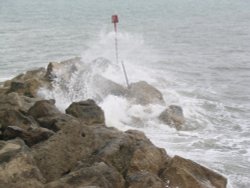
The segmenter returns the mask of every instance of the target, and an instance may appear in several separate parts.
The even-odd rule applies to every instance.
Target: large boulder
[[[48,182],[53,181],[60,178],[68,172],[72,170],[77,164],[77,162],[84,158],[88,157],[92,153],[94,149],[94,144],[93,146],[94,139],[87,126],[83,126],[77,122],[72,121],[67,123],[67,125],[60,130],[53,136],[49,139],[43,142],[37,144],[33,146],[32,152],[35,160],[44,177],[45,177]]]
[[[175,127],[177,130],[181,129],[181,124],[182,126],[185,122],[185,118],[184,117],[182,108],[180,106],[172,105],[170,106],[160,114],[159,119],[164,123],[172,127]]]
[[[24,74],[21,74],[9,81],[4,82],[4,86],[8,88],[7,93],[15,92],[21,95],[22,95],[34,98],[34,97],[38,97],[37,92],[38,94],[38,90],[42,87],[49,87],[50,85],[50,83],[45,77],[46,72],[44,68],[41,68],[39,69],[28,71]]]
[[[101,100],[102,99],[109,95],[121,96],[125,96],[127,92],[127,89],[121,85],[114,82],[100,75],[95,75],[92,82],[93,86],[95,86],[95,90],[96,94],[100,96]]]
[[[109,136],[109,140],[103,147],[99,148],[96,152],[96,158],[100,159],[106,163],[115,167],[125,177],[140,171],[150,172],[154,174],[158,174],[162,168],[169,159],[165,151],[165,150],[155,147],[150,141],[142,132],[129,130],[122,134],[116,134],[111,140],[111,132],[103,131],[107,133],[100,136],[105,144],[105,137]]]
[[[43,188],[43,183],[45,183],[45,180],[41,174],[35,163],[28,147],[24,144],[22,140],[18,139],[7,141],[0,141],[0,187],[9,188],[31,188],[35,187],[38,188]]]
[[[0,98],[0,122],[1,126],[0,129],[3,133],[8,126],[18,126],[18,127],[26,130],[27,129],[31,128],[38,127],[38,125],[36,121],[31,117],[27,115],[27,112],[30,107],[34,104],[37,99],[33,99],[28,97],[22,96],[20,96],[16,93],[9,93],[11,94],[1,95]]]
[[[4,94],[0,95],[0,111],[14,110],[18,110],[23,112],[27,112],[31,106],[33,106],[36,101],[40,100],[42,99],[36,98],[32,98],[24,96],[20,96],[18,93],[12,92],[14,93]]]
[[[77,70],[80,65],[81,58],[77,57],[64,61],[60,62],[61,63],[55,62],[51,62],[48,64],[45,76],[45,78],[51,81],[52,81],[59,76],[61,76],[63,80],[67,81],[68,80],[70,79],[73,73]]]
[[[39,126],[49,129],[55,132],[59,131],[62,127],[66,124],[66,125],[71,122],[78,121],[77,119],[69,115],[65,114],[64,114],[57,109],[55,105],[55,100],[51,100],[42,100],[38,101],[28,110],[28,114],[34,118],[39,124]]]
[[[103,110],[96,104],[94,100],[89,99],[85,101],[75,102],[74,102],[66,109],[66,113],[71,115],[82,120],[85,124],[89,125],[93,124],[97,124],[104,125],[105,123],[105,119]]]
[[[125,188],[125,182],[122,176],[112,167],[102,162],[98,163],[96,163],[88,167],[80,168],[71,172],[70,172],[58,180],[50,183],[45,187],[48,188],[81,188],[86,186],[87,187],[91,188],[95,187],[106,188]]]
[[[40,100],[42,101],[38,101],[29,109],[28,114],[35,118],[36,119],[43,117],[52,116],[56,116],[61,114],[61,113],[55,106],[55,100]]]
[[[38,126],[36,121],[31,117],[27,116],[22,112],[18,110],[8,110],[4,111],[0,111],[0,124],[2,125],[1,130],[3,131],[9,126],[17,126],[24,129],[28,129],[33,127],[37,127]]]
[[[151,85],[144,81],[139,81],[141,82],[138,82],[130,84],[130,85],[127,96],[129,98],[134,102],[138,104],[145,105],[151,104],[152,103],[161,104],[165,104],[163,97],[160,91]]]
[[[226,178],[219,174],[211,170],[192,161],[178,156],[174,156],[169,163],[166,168],[161,174],[161,178],[167,181],[170,187],[192,188],[210,188],[214,187],[219,188],[226,188],[227,180]]]

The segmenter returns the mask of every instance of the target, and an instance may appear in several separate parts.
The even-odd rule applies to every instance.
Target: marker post
[[[115,38],[115,47],[116,59],[116,63],[119,64],[118,44],[117,31],[117,24],[119,21],[118,15],[112,15],[112,23],[114,24]],[[129,89],[129,83],[128,78],[124,64],[123,60],[121,63],[121,64],[123,71],[127,86]]]

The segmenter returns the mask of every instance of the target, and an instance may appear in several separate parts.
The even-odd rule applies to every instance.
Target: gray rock
[[[192,161],[178,156],[174,156],[166,167],[167,168],[161,172],[160,177],[165,180],[170,184],[167,186],[171,187],[175,187],[196,188],[209,188],[213,187],[220,188],[226,188],[227,180],[226,178],[219,174],[211,170]]]
[[[66,110],[66,113],[71,115],[77,118],[81,119],[81,121],[82,121],[88,125],[95,124],[105,125],[105,119],[103,110],[95,103],[96,102],[90,99],[89,99],[85,101],[76,102],[72,103]]]
[[[61,113],[55,106],[55,100],[42,100],[37,102],[29,109],[28,114],[30,115],[36,119],[43,117],[53,116],[60,115]]]
[[[102,99],[109,95],[121,96],[125,96],[127,92],[127,89],[121,85],[114,82],[100,75],[95,75],[97,76],[94,76],[92,83],[95,87],[95,90],[98,95],[100,95],[101,100]]]
[[[45,183],[45,180],[41,174],[35,163],[28,147],[24,143],[21,139],[14,139],[16,140],[4,141],[0,141],[0,186],[6,188],[32,188],[34,187],[39,188],[43,188],[43,184]]]
[[[132,83],[128,91],[127,97],[134,101],[135,103],[143,105],[147,105],[152,103],[161,104],[165,104],[163,97],[160,91],[146,82],[144,81],[139,81],[141,82]]]
[[[174,127],[178,130],[181,129],[181,125],[185,123],[185,119],[184,117],[182,108],[180,106],[172,105],[167,109],[165,110],[160,114],[159,119],[163,122],[170,126]]]

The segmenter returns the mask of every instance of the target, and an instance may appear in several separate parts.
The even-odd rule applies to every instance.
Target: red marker
[[[112,23],[114,23],[114,28],[116,33],[117,31],[117,25],[115,25],[119,22],[118,15],[112,15]]]

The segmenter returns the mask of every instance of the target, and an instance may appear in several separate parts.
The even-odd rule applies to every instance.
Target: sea
[[[192,160],[216,171],[228,178],[228,188],[250,188],[250,0],[125,0],[73,0],[0,0],[0,83],[28,70],[40,67],[46,67],[49,62],[58,62],[74,57],[81,57],[82,64],[91,64],[93,60],[102,58],[116,64],[114,37],[115,38],[114,26],[111,22],[111,16],[116,13],[119,17],[118,30],[117,36],[119,60],[124,62],[130,83],[144,80],[162,92],[166,105],[153,104],[145,106],[131,104],[126,98],[110,95],[104,98],[98,103],[105,111],[106,121],[107,126],[112,126],[121,130],[136,129],[144,132],[156,146],[166,149],[167,153],[172,156],[179,155]],[[55,98],[58,106],[62,111],[73,101],[93,98],[94,88],[83,86],[96,72],[117,83],[126,85],[122,70],[111,66],[101,69],[96,65],[86,76],[76,75],[68,83],[71,89],[66,92],[55,83],[55,91],[40,92],[47,98]],[[177,130],[161,123],[156,117],[170,105],[178,105],[182,107],[186,121],[181,130]],[[131,120],[135,118],[140,119],[139,124]]]

